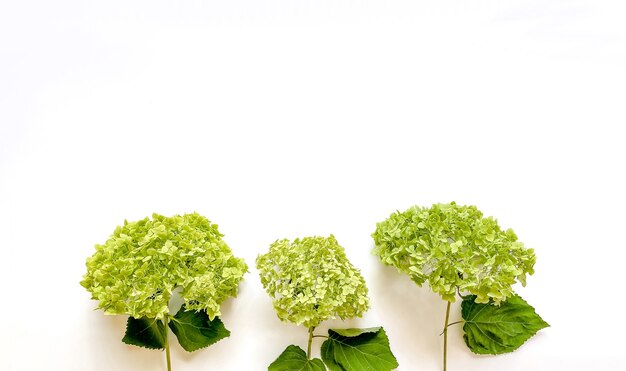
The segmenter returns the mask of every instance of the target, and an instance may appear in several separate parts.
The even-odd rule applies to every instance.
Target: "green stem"
[[[165,337],[165,349],[166,353],[167,369],[169,371],[171,371],[171,363],[170,350],[168,338],[168,323],[169,315],[166,314],[164,317],[165,334],[164,339]]]
[[[310,359],[311,353],[311,348],[313,336],[314,327],[310,327],[309,330],[309,334],[307,352],[307,359]]]
[[[451,303],[452,302],[448,301],[447,306],[446,313],[444,330],[443,331],[444,339],[443,360],[443,371],[447,371],[447,338],[448,326]]]

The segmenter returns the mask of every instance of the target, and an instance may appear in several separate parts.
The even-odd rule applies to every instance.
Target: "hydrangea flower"
[[[395,266],[399,272],[408,274],[412,280],[420,286],[425,282],[446,301],[454,302],[456,290],[476,295],[476,303],[487,303],[491,300],[497,304],[514,294],[511,285],[518,281],[525,285],[526,275],[534,273],[533,267],[536,259],[533,249],[525,248],[511,229],[503,230],[494,218],[486,217],[474,206],[460,206],[453,202],[448,204],[434,204],[431,208],[414,206],[403,212],[395,212],[386,220],[378,224],[372,236],[376,245],[374,252],[384,264]]]
[[[257,257],[256,263],[263,286],[273,299],[273,305],[280,319],[311,328],[317,327],[322,321],[337,317],[343,319],[361,316],[369,307],[368,291],[363,278],[358,270],[348,261],[343,248],[338,243],[334,236],[327,237],[307,237],[290,241],[286,239],[278,240],[271,245],[268,253]]]
[[[197,213],[169,217],[153,214],[152,219],[148,218],[135,222],[124,222],[124,226],[118,226],[110,238],[103,245],[96,245],[96,253],[87,259],[87,271],[81,284],[92,294],[92,299],[99,301],[99,308],[108,314],[127,314],[135,318],[143,317],[161,319],[168,314],[168,304],[175,288],[180,287],[186,310],[204,310],[211,319],[220,315],[220,304],[230,296],[236,296],[238,286],[247,270],[247,266],[243,259],[234,257],[215,224]]]

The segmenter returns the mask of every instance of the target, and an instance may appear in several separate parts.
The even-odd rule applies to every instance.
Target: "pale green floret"
[[[348,260],[343,249],[332,235],[328,238],[318,237],[307,237],[290,242],[286,239],[275,241],[267,254],[258,256],[256,263],[264,287],[273,299],[274,307],[280,319],[309,327],[316,327],[324,320],[338,317],[342,319],[360,317],[369,307],[368,291],[363,278],[360,273]]]
[[[111,237],[102,245],[96,245],[96,253],[87,259],[87,271],[81,284],[92,294],[92,299],[99,300],[99,308],[110,314],[127,314],[135,318],[161,318],[168,313],[168,303],[175,288],[182,287],[181,295],[188,310],[205,310],[211,319],[220,315],[220,304],[230,296],[236,296],[238,286],[248,268],[243,259],[234,257],[230,249],[222,239],[216,225],[197,213],[169,217],[153,214],[152,220],[148,218],[135,222],[124,222],[124,226],[118,226]]]
[[[482,213],[474,206],[460,206],[453,202],[449,204],[436,204],[429,208],[413,207],[403,212],[395,212],[386,220],[377,224],[376,230],[372,235],[376,245],[374,252],[384,264],[395,266],[400,272],[408,274],[412,280],[420,286],[427,281],[434,292],[440,294],[444,300],[455,302],[455,290],[476,295],[476,303],[487,303],[491,299],[497,304],[513,294],[512,286],[517,280],[525,286],[526,274],[534,274],[533,268],[536,258],[533,249],[526,249],[511,229],[503,231],[492,217],[484,218]]]

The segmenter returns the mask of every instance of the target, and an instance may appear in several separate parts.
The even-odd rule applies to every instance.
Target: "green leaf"
[[[308,359],[305,352],[300,347],[293,345],[289,345],[285,350],[273,363],[268,366],[268,371],[327,371],[323,363],[319,358]]]
[[[215,317],[212,322],[205,311],[185,310],[183,306],[170,321],[169,326],[177,337],[180,344],[186,351],[191,352],[208,346],[230,335],[230,331],[226,329],[219,317]]]
[[[378,332],[381,328],[382,327],[374,327],[372,328],[367,328],[361,329],[357,328],[341,329],[332,329],[334,332],[342,336],[347,337],[355,337],[365,333],[374,333]]]
[[[127,323],[126,333],[122,340],[126,344],[138,346],[150,349],[163,349],[165,346],[166,340],[166,328],[160,320],[150,319],[145,317],[138,319],[129,316]]]
[[[520,347],[523,343],[542,329],[550,326],[535,311],[527,302],[517,295],[512,296],[498,306],[491,303],[483,304],[474,302],[476,297],[472,295],[464,298],[462,305],[462,316],[465,321],[463,328],[465,342],[472,352],[479,354],[499,354],[511,352]]]
[[[334,355],[334,348],[333,346],[334,342],[326,340],[321,347],[321,355],[324,362],[330,371],[345,371],[339,364],[335,362]]]
[[[397,361],[390,349],[388,339],[383,328],[377,327],[378,328],[358,329],[328,329],[329,337],[323,344],[321,352],[323,360],[331,371],[388,371],[398,367]]]

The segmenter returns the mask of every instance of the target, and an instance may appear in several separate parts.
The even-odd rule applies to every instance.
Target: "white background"
[[[324,326],[385,326],[402,371],[440,370],[444,301],[382,264],[371,254],[374,225],[397,209],[450,201],[474,205],[514,230],[525,244],[537,250],[536,274],[519,291],[551,325],[514,353],[496,357],[476,357],[464,346],[459,325],[451,331],[449,370],[625,370],[623,339],[625,191],[624,157],[626,34],[624,1],[587,0],[467,1],[268,1],[264,0],[196,1],[0,1],[0,277],[4,287],[0,316],[0,370],[164,370],[164,354],[122,344],[125,317],[103,315],[79,283],[94,245],[105,241],[116,225],[157,212],[166,215],[197,211],[218,224],[231,248],[251,266],[238,298],[225,303],[223,319],[233,336],[205,350],[187,354],[176,344],[172,352],[174,370],[263,370],[289,343],[306,346],[306,329],[278,321],[258,279],[253,260],[277,238],[335,234],[368,283],[373,308],[361,319]],[[456,307],[451,319],[461,316]]]

